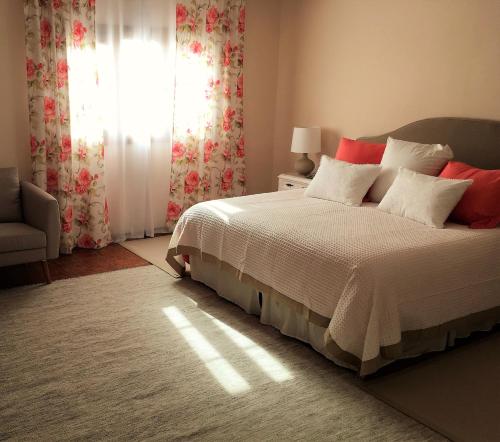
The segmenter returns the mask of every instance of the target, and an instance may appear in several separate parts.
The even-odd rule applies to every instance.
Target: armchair
[[[33,184],[24,181],[19,183],[17,168],[0,168],[0,267],[41,261],[47,283],[51,282],[47,260],[57,258],[59,254],[60,224],[59,207],[56,199]]]

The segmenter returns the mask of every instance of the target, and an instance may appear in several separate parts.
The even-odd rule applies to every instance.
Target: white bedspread
[[[376,358],[382,347],[400,343],[402,331],[425,329],[500,305],[500,229],[476,230],[449,223],[445,229],[436,229],[377,210],[376,205],[368,203],[360,207],[351,207],[328,201],[304,197],[302,189],[199,203],[186,212],[178,222],[169,247],[182,254],[182,246],[196,249],[233,267],[330,320],[328,328],[334,342],[343,350],[364,361]]]

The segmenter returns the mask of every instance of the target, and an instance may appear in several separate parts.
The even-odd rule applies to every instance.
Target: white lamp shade
[[[318,127],[311,127],[307,128],[299,127],[295,127],[293,133],[291,151],[295,153],[316,153],[321,151],[321,129]]]

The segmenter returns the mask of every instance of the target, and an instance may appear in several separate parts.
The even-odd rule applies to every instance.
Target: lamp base
[[[306,176],[310,175],[312,171],[313,171],[315,166],[314,162],[310,159],[308,157],[307,153],[303,153],[301,157],[296,160],[294,165],[295,169],[296,172],[304,176]]]

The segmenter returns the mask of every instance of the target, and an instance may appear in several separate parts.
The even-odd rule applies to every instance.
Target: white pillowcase
[[[333,159],[327,156],[322,156],[318,170],[305,192],[305,196],[329,200],[334,201],[353,206],[359,206],[370,187],[378,176],[381,167],[377,165],[363,165],[353,164]]]
[[[401,167],[393,183],[378,206],[379,209],[395,215],[405,217],[432,227],[443,228],[446,220],[451,212],[458,203],[468,187],[472,184],[473,180],[464,180],[430,177]]]
[[[424,144],[413,142],[399,140],[388,137],[387,144],[380,165],[382,169],[379,176],[370,190],[369,197],[371,201],[380,202],[396,177],[399,168],[402,167],[427,175],[437,176],[449,160],[453,159],[453,153],[451,149],[448,145],[434,144]]]

